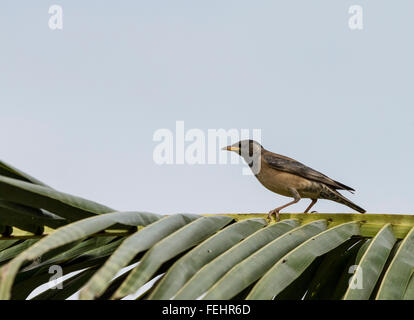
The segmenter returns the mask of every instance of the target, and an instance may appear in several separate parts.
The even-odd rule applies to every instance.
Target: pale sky
[[[355,195],[343,193],[351,200],[372,213],[412,213],[414,208],[413,192],[414,134],[414,45],[412,41],[414,2],[409,0],[303,1],[286,0],[280,1],[211,0],[207,1],[86,1],[2,0],[0,4],[0,158],[59,190],[99,202],[119,210],[140,210],[161,213],[189,212],[193,213],[266,212],[290,200],[264,189],[254,177],[240,174],[244,165],[158,165],[153,161],[154,131],[163,128],[174,130],[176,121],[183,120],[187,129],[261,129],[264,148],[289,156],[357,190]],[[363,7],[364,30],[349,30],[349,7],[355,3]],[[53,3],[63,7],[63,30],[50,31],[48,9]],[[313,208],[319,212],[353,212],[345,206],[322,200]],[[309,200],[303,200],[287,211],[300,213],[307,207]]]

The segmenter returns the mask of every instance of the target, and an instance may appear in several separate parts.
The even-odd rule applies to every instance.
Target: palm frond
[[[41,300],[66,299],[78,291],[80,299],[121,299],[136,293],[140,299],[414,299],[414,279],[412,271],[414,267],[414,219],[411,215],[355,214],[281,214],[281,222],[268,221],[265,214],[229,214],[201,215],[181,213],[167,216],[141,211],[120,212],[104,205],[59,191],[4,162],[0,163],[0,299],[26,299],[37,288],[55,278],[53,273],[60,269],[61,285],[37,293],[32,299]]]

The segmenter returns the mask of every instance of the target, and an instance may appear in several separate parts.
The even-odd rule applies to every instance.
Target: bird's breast
[[[298,191],[302,198],[312,198],[317,197],[320,191],[316,183],[302,177],[289,173],[277,170],[268,166],[269,165],[263,163],[260,170],[256,177],[263,186],[272,191],[281,195],[290,197],[293,195],[290,191],[292,188]]]

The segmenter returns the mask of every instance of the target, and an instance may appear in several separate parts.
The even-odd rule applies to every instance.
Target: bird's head
[[[245,159],[250,159],[258,157],[261,153],[263,149],[263,148],[259,142],[252,140],[242,140],[238,142],[237,142],[232,145],[223,148],[222,150],[232,151],[237,153]]]

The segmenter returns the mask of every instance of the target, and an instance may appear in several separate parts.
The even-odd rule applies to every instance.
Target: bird
[[[310,209],[314,206],[319,199],[327,199],[347,206],[361,213],[365,213],[366,210],[357,205],[342,195],[336,190],[345,190],[353,193],[355,190],[303,164],[292,158],[271,152],[265,149],[261,144],[254,140],[242,140],[221,149],[238,153],[246,162],[252,170],[255,176],[262,185],[271,191],[286,197],[292,197],[293,200],[285,204],[270,211],[268,215],[269,220],[274,214],[277,221],[280,221],[279,211],[298,202],[303,198],[308,198],[312,201],[303,213],[309,213]]]

